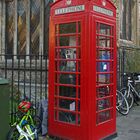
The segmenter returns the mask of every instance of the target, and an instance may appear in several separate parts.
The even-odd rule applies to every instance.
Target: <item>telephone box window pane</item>
[[[98,100],[97,103],[97,111],[106,109],[112,107],[112,98],[105,98],[107,99]]]
[[[55,64],[55,70],[58,71],[71,72],[80,72],[80,62],[76,61],[56,61]]]
[[[100,24],[100,34],[109,35],[111,35],[111,26],[104,24]]]
[[[58,83],[59,82],[61,84],[69,84],[76,85],[76,74],[60,74],[59,79]]]
[[[78,41],[77,45],[80,46],[81,44],[81,36],[78,36]]]
[[[96,89],[97,97],[98,98],[100,98],[112,95],[113,91],[113,90],[112,86],[104,86],[100,87]]]
[[[80,80],[81,82],[80,77],[82,76],[78,75],[77,76],[77,80],[76,78],[77,82],[78,80],[77,85],[80,85]]]
[[[72,111],[76,111],[76,102],[72,100],[59,99],[59,108],[66,109]]]
[[[55,107],[58,107],[58,99],[56,97],[54,103]]]
[[[80,113],[80,101],[78,101],[78,110]]]
[[[59,37],[55,37],[55,45],[58,46],[59,46]]]
[[[70,46],[75,47],[76,45],[76,36],[60,36],[59,39],[60,44],[58,45],[63,46]]]
[[[55,58],[62,59],[80,59],[81,55],[80,54],[80,48],[68,48],[66,49],[56,49],[55,52]]]
[[[59,96],[69,97],[76,98],[76,87],[60,86],[59,87]]]
[[[60,32],[58,33],[62,34],[75,33],[76,33],[76,22],[71,23],[61,24],[59,26],[59,30]]]
[[[78,22],[78,31],[80,34],[81,30],[81,24],[82,23]]]
[[[76,62],[74,61],[61,61],[60,66],[60,71],[67,71],[72,72],[76,71]]]
[[[55,83],[59,83],[59,75],[57,74],[55,74]]]
[[[99,84],[107,84],[112,83],[112,75],[110,74],[98,74],[96,78],[96,83]]]
[[[56,53],[55,57],[59,59],[76,59],[77,56],[77,60],[80,56],[78,53],[76,48],[68,48],[70,49],[66,48],[68,49],[56,49],[55,53],[56,51]],[[77,54],[76,55],[76,53],[77,53]]]
[[[58,95],[58,86],[55,86],[55,95]]]
[[[109,111],[105,111],[103,112],[97,113],[97,118],[96,116],[97,120],[97,124],[107,121],[111,119],[111,116],[112,112],[111,114],[112,110],[107,110]]]
[[[80,88],[76,89],[78,90],[78,97],[80,100]]]
[[[59,111],[59,121],[65,122],[73,124],[77,123],[76,122],[76,114],[70,113],[72,112],[67,112]]]
[[[96,23],[96,33],[99,33],[99,23]]]
[[[112,54],[111,56],[111,51],[99,50],[97,49],[96,55],[97,53],[96,58],[96,59],[105,60],[113,59]]]
[[[107,47],[108,48],[112,47],[111,44],[111,39],[109,37],[99,36],[98,37],[97,42],[98,40],[97,46],[102,47]]]
[[[78,115],[78,124],[80,124],[80,115]]]
[[[57,25],[59,24],[55,25],[55,33],[56,35],[59,34],[59,25]]]
[[[113,70],[113,68],[111,64],[113,63],[109,62],[97,62],[96,65],[96,71],[99,72],[108,72]]]

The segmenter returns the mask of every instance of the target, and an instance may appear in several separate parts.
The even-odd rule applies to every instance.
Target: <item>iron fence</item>
[[[0,63],[0,77],[4,78],[9,79],[10,85],[10,114],[12,114],[10,118],[11,118],[10,122],[13,122],[14,118],[15,120],[13,113],[17,111],[17,104],[18,104],[20,100],[28,98],[36,108],[42,99],[46,99],[47,98],[48,90],[47,91],[48,63],[47,56],[43,55],[23,55],[19,57],[19,55],[11,55],[11,59],[9,59],[8,55],[4,54],[6,55],[0,55],[1,60]]]
[[[138,47],[129,47],[123,46],[125,47],[119,47],[118,50],[117,55],[118,53],[117,61],[118,59],[117,63],[118,61],[117,66],[117,82],[118,88],[121,88],[124,84],[125,86],[125,80],[123,76],[124,73],[140,73],[140,48]]]

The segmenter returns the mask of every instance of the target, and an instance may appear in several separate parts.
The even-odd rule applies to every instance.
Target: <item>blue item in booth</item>
[[[109,71],[109,62],[100,62],[100,72],[104,72]],[[110,58],[107,52],[105,52],[101,55],[100,56],[100,60],[108,60]]]

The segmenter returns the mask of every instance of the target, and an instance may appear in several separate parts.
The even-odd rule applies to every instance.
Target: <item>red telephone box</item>
[[[116,7],[108,0],[59,0],[51,5],[50,26],[50,32],[49,65],[49,117],[48,130],[50,135],[59,137],[63,139],[74,140],[98,140],[108,138],[111,136],[116,136]]]

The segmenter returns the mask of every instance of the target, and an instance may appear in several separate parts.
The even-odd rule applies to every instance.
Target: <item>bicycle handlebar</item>
[[[132,82],[135,82],[135,80],[138,80],[138,75],[139,77],[140,73],[124,73],[121,75],[125,78],[123,79],[127,81],[130,80],[132,80]]]

